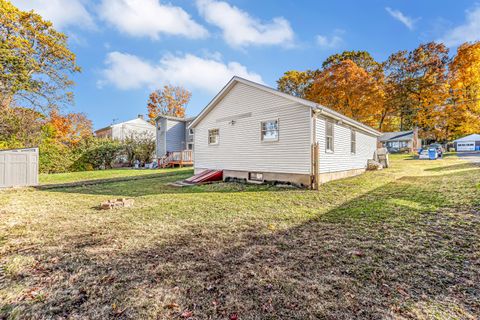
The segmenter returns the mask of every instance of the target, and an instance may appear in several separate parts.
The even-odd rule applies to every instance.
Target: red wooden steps
[[[206,170],[185,180],[184,181],[184,182],[192,184],[202,183],[206,182],[219,181],[223,179],[223,170]]]

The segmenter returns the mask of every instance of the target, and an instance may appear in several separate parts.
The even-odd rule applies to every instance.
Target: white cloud
[[[466,11],[466,20],[464,24],[460,25],[445,33],[445,34],[440,41],[446,43],[444,44],[450,47],[459,45],[465,42],[469,42],[476,41],[480,40],[480,6],[478,6],[473,9]]]
[[[208,31],[202,26],[193,20],[189,14],[180,7],[161,3],[157,0],[103,0],[99,7],[99,16],[122,32],[132,36],[146,36],[157,40],[161,34],[180,35],[189,38],[203,38],[208,35]]]
[[[191,54],[179,55],[168,54],[163,56],[158,63],[152,63],[144,60],[137,56],[119,52],[110,52],[107,56],[106,62],[106,67],[102,72],[103,79],[98,82],[100,87],[109,84],[113,85],[122,90],[135,89],[146,87],[151,89],[160,87],[165,84],[181,85],[191,90],[196,89],[204,90],[214,93],[218,91],[235,75],[252,80],[256,82],[263,83],[261,76],[255,73],[250,71],[244,66],[237,62],[231,62],[225,63],[216,59],[208,58],[202,58]]]
[[[405,25],[408,29],[412,30],[414,29],[415,19],[411,19],[413,18],[407,16],[400,11],[395,9],[389,8],[391,7],[386,7],[385,9],[392,17],[400,22]]]
[[[94,28],[95,24],[93,18],[86,8],[84,1],[80,0],[13,0],[12,3],[22,10],[26,10],[28,11],[33,10],[38,13],[44,18],[52,22],[55,28],[62,29],[72,26],[75,26],[83,28]]]
[[[264,23],[253,17],[244,11],[223,1],[207,0],[197,0],[197,8],[206,21],[222,29],[225,41],[232,47],[245,47],[251,45],[276,45],[291,46],[294,37],[294,33],[288,21],[281,17],[276,17],[270,22]]]
[[[317,43],[321,48],[328,49],[333,49],[337,48],[343,44],[343,38],[338,35],[334,35],[330,37],[319,35],[317,35]]]

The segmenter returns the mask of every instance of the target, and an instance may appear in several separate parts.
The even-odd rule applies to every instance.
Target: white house
[[[455,149],[457,152],[470,151],[480,151],[480,134],[473,134],[469,135],[453,141]]]
[[[102,138],[109,138],[118,140],[123,141],[127,138],[133,135],[142,134],[146,134],[151,135],[152,139],[155,139],[156,129],[155,131],[155,126],[143,119],[143,115],[138,115],[138,117],[134,119],[127,121],[115,124],[96,130],[95,133],[96,136]]]
[[[249,181],[265,181],[288,182],[300,185],[316,187],[318,183],[359,174],[365,171],[368,159],[373,159],[377,144],[377,139],[382,133],[321,105],[277,91],[271,88],[235,76],[202,111],[189,126],[195,130],[194,141],[195,174],[207,169],[223,170],[224,179],[228,180],[234,178]]]

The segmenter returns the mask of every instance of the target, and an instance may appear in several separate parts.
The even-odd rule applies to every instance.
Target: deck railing
[[[159,159],[159,166],[164,168],[165,167],[178,165],[181,167],[184,165],[192,165],[193,163],[193,151],[191,150],[183,150],[181,151],[175,151],[171,152],[163,157]]]

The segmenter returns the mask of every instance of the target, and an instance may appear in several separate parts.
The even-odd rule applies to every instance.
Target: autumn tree
[[[45,116],[39,112],[28,108],[14,107],[10,108],[0,108],[0,149],[30,147],[38,146],[40,144],[42,137],[42,128],[46,122]]]
[[[448,49],[444,44],[431,42],[426,44],[422,44],[412,52],[400,51],[390,56],[385,67],[387,82],[394,87],[385,101],[392,104],[392,109],[398,110],[401,131],[419,127],[424,138],[439,139],[445,139],[442,133],[442,122],[445,109],[445,103],[448,97],[447,71],[449,62]]]
[[[185,112],[186,106],[189,102],[191,97],[191,93],[187,90],[179,86],[165,85],[163,89],[159,89],[154,91],[150,94],[147,106],[149,119],[153,123],[156,117],[160,115],[164,115],[178,117],[185,117]]]
[[[377,71],[381,68],[381,64],[376,61],[367,51],[345,51],[339,54],[334,54],[328,57],[322,64],[322,69],[327,69],[344,61],[349,60],[355,63],[356,65],[370,73]]]
[[[53,127],[55,131],[55,136],[58,141],[71,145],[75,145],[84,139],[92,135],[92,122],[88,119],[86,115],[82,113],[69,113],[62,115],[57,109],[53,109],[50,113],[49,122]]]
[[[383,102],[383,96],[380,85],[372,75],[352,61],[347,59],[332,65],[324,70],[316,77],[308,94],[307,98],[312,101],[319,103],[356,120],[364,123],[373,127],[378,127],[379,117],[379,107]]]
[[[70,75],[81,70],[76,63],[76,57],[69,49],[67,43],[67,36],[55,30],[50,22],[43,20],[41,16],[33,12],[23,12],[5,0],[0,0],[0,107],[9,106],[15,99],[15,105],[36,108],[45,112],[50,110],[52,106],[59,106],[71,103],[74,95],[69,90],[73,84]]]
[[[451,97],[450,102],[446,107],[446,135],[450,138],[455,138],[463,135],[480,132],[480,41],[473,43],[466,43],[458,47],[456,55],[452,61],[449,68],[450,90]]]
[[[292,70],[284,73],[284,74],[277,82],[277,87],[279,91],[301,98],[305,98],[315,78],[320,72],[319,70],[314,70],[300,71]]]

